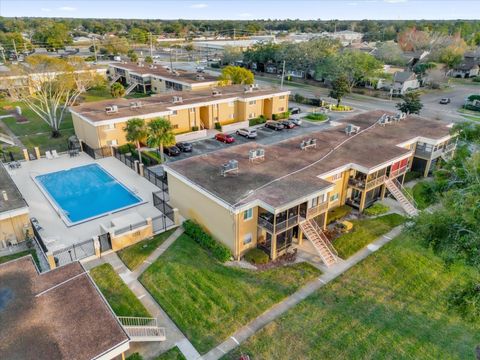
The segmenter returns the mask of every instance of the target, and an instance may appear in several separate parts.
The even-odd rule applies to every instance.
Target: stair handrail
[[[323,231],[319,226],[314,220],[310,220],[309,222],[325,244],[330,251],[336,258],[338,257],[338,253],[331,243],[330,241],[323,232]]]
[[[117,316],[117,317],[121,324],[125,327],[158,327],[158,323],[157,318],[145,317],[135,317]]]
[[[413,205],[416,210],[418,210],[418,206],[412,195],[407,191],[405,189],[401,183],[395,178],[389,180],[391,181],[407,199]]]

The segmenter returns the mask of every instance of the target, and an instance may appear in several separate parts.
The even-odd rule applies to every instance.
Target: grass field
[[[143,273],[140,280],[162,307],[190,340],[200,353],[204,353],[225,339],[235,331],[316,276],[321,272],[305,263],[258,272],[225,266],[211,258],[202,248],[186,235],[181,235],[158,260]]]
[[[134,294],[115,272],[110,264],[103,264],[94,268],[90,272],[90,274],[117,316],[147,317],[151,316],[147,310]]]
[[[187,360],[176,346],[175,347],[169,350],[156,358],[155,360]]]
[[[40,266],[38,258],[35,250],[34,249],[30,249],[13,254],[0,257],[0,264],[31,254],[38,268],[40,269]]]
[[[270,359],[282,360],[327,359],[475,359],[475,346],[480,345],[480,322],[473,324],[464,321],[448,309],[445,300],[449,287],[472,276],[479,276],[478,271],[461,265],[446,267],[440,259],[408,237],[401,235],[333,282],[322,288],[252,337],[237,350],[223,358],[237,360],[241,352],[250,354],[251,360]]]
[[[143,261],[147,259],[149,255],[165,241],[176,229],[173,229],[155,236],[151,239],[141,241],[133,245],[123,249],[117,252],[120,258],[130,270],[136,269]]]
[[[345,234],[334,240],[333,245],[341,258],[345,259],[349,257],[393,228],[401,224],[405,221],[404,217],[398,214],[388,214],[379,217],[366,219],[356,220],[351,221],[354,226],[352,232]]]

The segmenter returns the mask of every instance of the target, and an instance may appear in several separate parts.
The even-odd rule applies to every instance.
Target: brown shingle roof
[[[43,274],[38,274],[30,256],[0,264],[0,356],[5,359],[79,359],[91,359],[128,341],[128,337],[80,264],[76,262]],[[55,288],[51,287],[61,284]]]
[[[363,130],[374,124],[384,112],[379,110],[353,116],[344,120],[343,125],[327,130],[296,137],[270,145],[260,146],[265,149],[265,161],[257,164],[249,163],[248,151],[256,146],[251,143],[235,146],[222,150],[166,164],[167,172],[169,168],[232,206],[238,206],[256,199],[263,201],[274,207],[279,207],[297,199],[319,191],[330,186],[329,182],[322,180],[318,176],[352,163],[371,169],[409,153],[408,149],[396,145],[419,136],[435,139],[439,139],[449,134],[446,124],[414,116],[409,116],[400,122],[384,127],[377,125],[353,137],[339,146],[347,137],[344,131],[344,124],[351,123],[359,126]],[[224,177],[219,175],[221,165],[232,159],[238,160],[239,166],[238,175]],[[300,142],[307,137],[317,138],[317,148],[304,151],[300,149]]]

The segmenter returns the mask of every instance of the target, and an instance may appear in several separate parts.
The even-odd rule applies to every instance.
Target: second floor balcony
[[[416,149],[415,150],[415,156],[417,156],[428,159],[434,159],[440,157],[442,154],[451,152],[451,151],[455,150],[456,146],[456,142],[452,142],[443,146],[437,147],[438,146],[424,145],[417,145]]]

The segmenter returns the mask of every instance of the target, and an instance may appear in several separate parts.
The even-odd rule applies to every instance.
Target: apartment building
[[[455,143],[446,124],[413,116],[386,114],[381,111],[372,111],[348,118],[329,130],[316,132],[266,146],[249,143],[164,165],[168,178],[171,203],[186,218],[194,219],[217,239],[229,247],[237,259],[254,246],[265,250],[273,260],[291,247],[302,242],[304,235],[313,242],[324,236],[322,231],[326,228],[328,210],[346,204],[362,211],[389,192],[393,194],[410,215],[416,215],[416,210],[401,191],[405,174],[412,168],[428,176],[441,157],[450,156],[455,148]]]
[[[205,90],[176,92],[169,94],[158,95],[138,100],[116,99],[91,103],[86,103],[70,108],[77,137],[92,148],[99,148],[126,144],[124,129],[126,121],[132,118],[141,118],[147,121],[157,117],[167,118],[171,123],[177,135],[190,133],[190,136],[206,136],[206,130],[215,128],[216,123],[220,124],[225,130],[248,126],[248,120],[262,115],[269,119],[274,115],[288,110],[288,97],[290,92],[271,88],[260,88],[255,85],[246,86],[238,85],[234,85]]]
[[[23,360],[38,359],[53,359],[104,360],[124,358],[124,354],[129,348],[130,338],[87,272],[78,261],[44,273],[39,273],[31,255],[0,264],[0,278],[2,298],[0,310],[0,346],[2,358]]]
[[[186,91],[208,89],[218,85],[217,77],[204,73],[198,73],[190,72],[178,69],[168,69],[162,66],[154,64],[150,65],[139,63],[140,64],[130,63],[111,63],[107,71],[107,75],[111,82],[121,82],[126,88],[127,94],[134,89],[141,92],[148,93],[146,92],[160,93],[172,91]]]
[[[32,230],[30,222],[28,205],[8,173],[3,164],[0,164],[0,245],[0,249],[17,244],[25,240],[27,235],[32,236]]]

